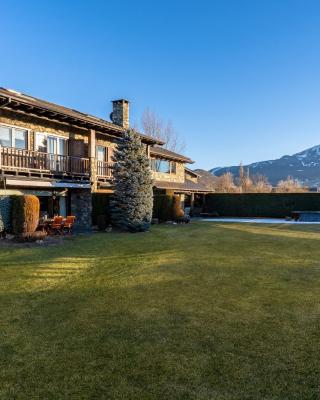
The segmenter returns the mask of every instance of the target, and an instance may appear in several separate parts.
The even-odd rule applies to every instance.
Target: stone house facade
[[[199,182],[197,174],[186,167],[186,164],[192,164],[193,162],[190,158],[159,146],[151,146],[150,151],[151,167],[154,180],[154,191],[156,194],[179,195],[185,208],[189,208],[192,212],[196,204],[197,205],[204,206],[205,196],[206,193],[211,191]]]
[[[112,170],[112,158],[113,152],[124,131],[129,128],[129,101],[122,99],[113,101],[113,110],[109,121],[42,100],[11,90],[0,88],[0,196],[34,193],[40,198],[41,214],[51,216],[55,214],[66,215],[71,214],[76,215],[78,229],[88,229],[91,225],[92,193],[107,195],[113,193]],[[192,161],[188,158],[161,148],[162,142],[140,133],[141,140],[151,158],[150,162],[155,182],[155,190],[165,182],[177,185],[186,185],[185,164]]]

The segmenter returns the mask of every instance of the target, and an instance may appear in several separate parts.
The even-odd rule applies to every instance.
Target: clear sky
[[[172,120],[177,130],[187,140],[186,154],[197,161],[196,166],[205,168],[258,161],[296,152],[320,143],[320,0],[292,0],[132,1],[86,1],[0,0],[1,29],[0,42],[0,86],[12,88],[51,101],[103,117],[108,117],[111,110],[110,100],[121,97],[131,100],[131,124],[138,123],[145,107],[149,107],[164,118]]]

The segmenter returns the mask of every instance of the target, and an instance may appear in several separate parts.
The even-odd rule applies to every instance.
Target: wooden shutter
[[[108,147],[107,150],[107,162],[113,162],[113,159],[112,159],[114,152],[114,148],[110,147]]]
[[[83,140],[79,139],[70,139],[69,144],[69,150],[70,156],[77,157],[85,157],[85,144]]]

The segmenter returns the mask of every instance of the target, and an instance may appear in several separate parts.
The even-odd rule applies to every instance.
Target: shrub
[[[11,229],[11,216],[12,200],[11,196],[0,196],[0,232],[4,231],[9,232]]]
[[[173,196],[172,211],[172,218],[175,220],[179,219],[184,217],[184,211],[182,208],[181,204],[181,200],[180,196],[176,195]]]
[[[104,215],[106,220],[106,225],[110,224],[111,220],[110,215],[110,198],[111,196],[107,194],[94,193],[92,196],[92,221],[93,225],[99,225],[98,220],[99,216]]]
[[[35,232],[39,222],[40,203],[38,198],[33,195],[27,195],[23,196],[15,196],[13,200],[12,209],[12,226],[14,235],[19,235],[25,233],[31,233]]]
[[[165,195],[155,195],[154,197],[153,214],[153,218],[156,218],[161,222],[167,221],[172,219],[172,218],[173,196]]]
[[[98,215],[96,218],[98,229],[100,231],[104,231],[106,228],[108,223],[108,219],[106,215]]]

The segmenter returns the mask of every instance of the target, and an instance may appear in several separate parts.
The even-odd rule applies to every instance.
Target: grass
[[[194,223],[186,226],[155,226],[149,234],[100,234],[73,238],[60,247],[45,247],[0,249],[0,399],[69,399],[190,399],[194,400],[221,399],[320,399],[320,229],[316,226],[307,226]]]

